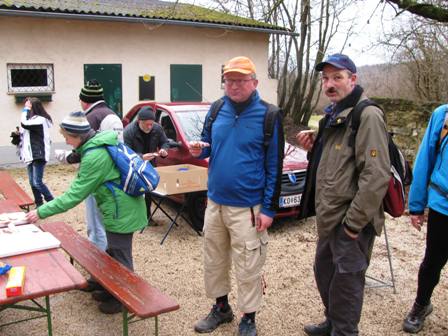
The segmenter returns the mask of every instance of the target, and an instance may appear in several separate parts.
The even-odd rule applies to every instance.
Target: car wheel
[[[187,194],[186,204],[187,206],[187,211],[193,227],[196,231],[202,232],[204,223],[204,216],[207,203],[207,192],[196,192]]]

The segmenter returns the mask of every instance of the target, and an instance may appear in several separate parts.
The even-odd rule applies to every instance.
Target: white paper
[[[0,228],[0,257],[4,257],[22,254],[42,250],[59,247],[61,242],[48,232],[44,232],[39,228],[33,224],[29,224],[27,225],[15,226]]]

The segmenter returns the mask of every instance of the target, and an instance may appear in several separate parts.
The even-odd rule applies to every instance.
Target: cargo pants
[[[220,205],[209,199],[205,214],[203,248],[205,289],[207,297],[215,299],[228,294],[231,290],[230,269],[233,261],[238,291],[238,309],[244,313],[257,312],[261,305],[263,292],[262,275],[262,269],[266,259],[268,236],[267,231],[257,232],[255,226],[255,217],[259,213],[260,206],[253,207],[253,212],[248,208],[235,207]]]

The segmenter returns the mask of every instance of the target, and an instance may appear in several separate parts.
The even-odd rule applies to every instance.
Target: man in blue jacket
[[[255,314],[260,307],[263,293],[263,285],[262,268],[265,262],[268,238],[267,229],[271,226],[278,201],[283,157],[283,133],[280,120],[276,121],[272,138],[268,146],[264,146],[264,119],[267,109],[256,90],[258,83],[254,64],[249,58],[240,56],[232,59],[225,65],[223,74],[225,86],[224,102],[210,129],[204,127],[200,142],[190,142],[190,153],[201,158],[209,157],[208,200],[204,223],[204,275],[206,296],[217,301],[208,315],[196,323],[194,330],[200,333],[213,332],[220,324],[231,322],[234,316],[228,301],[228,294],[231,288],[229,271],[233,260],[238,288],[238,308],[244,314],[239,324],[239,335],[256,335]]]
[[[429,207],[425,255],[420,267],[418,275],[418,286],[416,298],[412,308],[403,322],[403,330],[410,333],[418,333],[423,327],[425,319],[432,311],[433,307],[430,301],[434,288],[438,284],[441,272],[448,259],[448,246],[447,242],[448,232],[448,166],[442,156],[448,155],[447,144],[448,118],[447,120],[448,105],[443,105],[436,109],[432,115],[417,155],[413,173],[414,179],[410,187],[409,200],[410,222],[419,232],[425,220],[424,213],[425,208]]]

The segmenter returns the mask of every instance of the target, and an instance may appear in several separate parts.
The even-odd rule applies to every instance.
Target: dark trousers
[[[370,260],[370,256],[374,241],[375,235],[374,228],[369,224],[360,233],[356,240],[351,239],[344,231],[343,225],[339,225],[333,230],[329,236],[318,240],[316,251],[314,270],[316,283],[325,309],[326,318],[331,322],[332,328],[331,336],[351,336],[358,335],[358,324],[360,320],[364,294],[365,278],[365,274]]]
[[[442,214],[429,208],[427,233],[426,238],[426,246],[425,255],[420,267],[418,275],[418,286],[416,302],[421,305],[425,305],[429,304],[434,289],[439,282],[441,271],[446,264],[448,259],[448,216]]]
[[[114,233],[107,231],[106,232],[108,246],[106,252],[113,258],[119,262],[132,271],[134,270],[133,266],[132,249],[132,245],[133,233],[124,234]]]
[[[45,160],[35,160],[28,164],[27,169],[29,181],[33,194],[36,206],[39,206],[43,204],[43,199],[48,202],[52,200],[53,197],[47,186],[43,183],[43,179],[44,171],[46,163]]]
[[[152,198],[150,193],[146,193],[144,197],[145,197],[146,208],[147,214],[147,219],[149,219],[151,215],[151,208]]]

